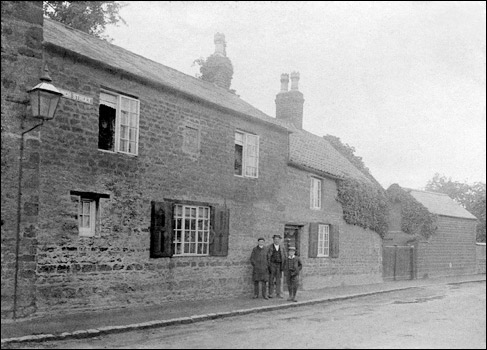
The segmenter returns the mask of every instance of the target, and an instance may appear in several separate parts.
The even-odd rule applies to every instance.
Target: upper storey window
[[[235,175],[254,178],[258,177],[259,149],[259,136],[239,131],[235,131],[235,166],[234,171]]]
[[[100,93],[99,118],[99,133],[98,148],[104,150],[129,154],[134,155],[138,154],[139,117],[139,100],[118,94],[104,91]]]

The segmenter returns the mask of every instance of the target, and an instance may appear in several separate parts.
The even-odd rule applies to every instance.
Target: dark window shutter
[[[339,238],[340,226],[338,225],[331,225],[330,228],[330,243],[331,257],[334,258],[338,258],[339,254]]]
[[[173,249],[172,210],[172,203],[168,202],[159,202],[151,201],[151,229],[150,252],[150,258],[169,257],[173,256]]]
[[[79,233],[79,221],[80,201],[80,196],[76,195],[70,195],[70,198],[72,206],[72,216],[75,221],[75,226],[74,226],[76,233]]]
[[[316,258],[318,253],[318,223],[310,223],[309,226],[309,248],[308,257],[311,258]]]
[[[217,207],[212,207],[211,220],[211,229],[209,247],[209,255],[214,256],[228,256],[229,223],[229,210],[225,207]]]

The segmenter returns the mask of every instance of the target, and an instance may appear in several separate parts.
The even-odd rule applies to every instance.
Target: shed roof
[[[474,215],[469,212],[459,204],[452,199],[447,195],[442,193],[422,191],[418,190],[410,189],[404,189],[407,191],[419,202],[425,206],[431,213],[439,215],[446,216],[470,219],[477,219]]]

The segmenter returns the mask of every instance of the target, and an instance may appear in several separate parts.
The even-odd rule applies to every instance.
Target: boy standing
[[[295,255],[296,248],[291,246],[287,249],[289,253],[285,260],[284,269],[285,274],[289,292],[289,298],[286,300],[297,302],[296,295],[299,284],[299,274],[302,269],[302,265],[301,261],[299,257]]]

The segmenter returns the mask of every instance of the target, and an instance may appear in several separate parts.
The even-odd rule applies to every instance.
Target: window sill
[[[98,151],[105,153],[117,155],[119,154],[121,155],[125,155],[131,157],[138,157],[138,154],[133,154],[122,152],[118,152],[107,150],[102,149],[98,149]]]

